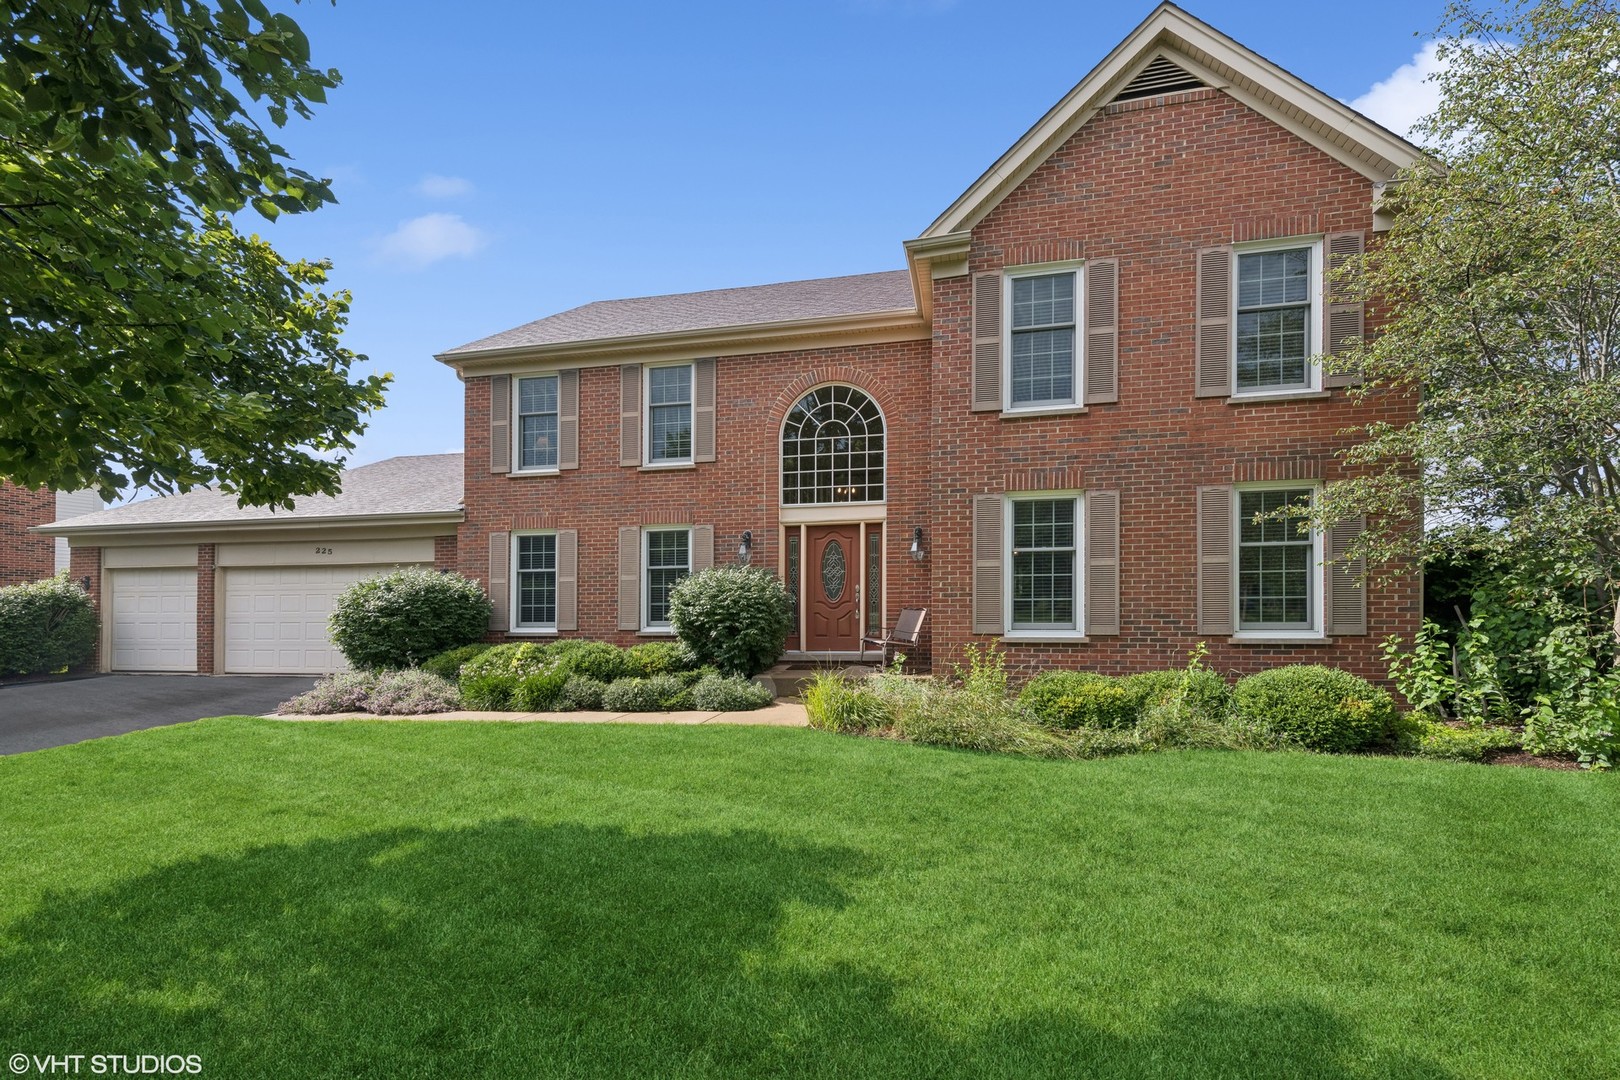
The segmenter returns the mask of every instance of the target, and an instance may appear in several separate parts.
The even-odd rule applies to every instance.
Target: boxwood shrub
[[[60,672],[84,665],[92,659],[99,632],[99,622],[88,594],[76,584],[70,583],[65,573],[45,580],[0,588],[0,677]]]
[[[1288,737],[1308,749],[1333,752],[1360,750],[1387,741],[1394,735],[1397,711],[1389,693],[1350,673],[1318,665],[1291,665],[1268,670],[1239,680],[1232,692],[1233,711],[1240,720],[1259,724]]]
[[[423,567],[409,567],[353,583],[337,597],[329,623],[333,641],[354,668],[377,670],[411,667],[452,648],[477,642],[486,632],[492,605],[479,584],[455,573],[442,573]]]
[[[671,624],[700,664],[711,664],[727,675],[753,676],[773,665],[782,655],[790,627],[792,604],[786,589],[774,574],[757,567],[724,566],[707,569],[682,579],[671,592]]]
[[[1081,727],[1115,729],[1135,726],[1141,714],[1142,696],[1129,691],[1116,680],[1095,673],[1068,671],[1053,671],[1042,674],[1026,685],[1019,697],[1019,702],[1042,723],[1061,729],[1073,729]]]

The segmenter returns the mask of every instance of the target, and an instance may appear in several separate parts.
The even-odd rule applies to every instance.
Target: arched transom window
[[[808,505],[879,502],[885,499],[885,425],[876,403],[860,389],[845,385],[828,385],[808,392],[789,410],[782,433],[782,501],[784,505]]]

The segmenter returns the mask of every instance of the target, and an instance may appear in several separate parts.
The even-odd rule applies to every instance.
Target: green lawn
[[[982,756],[788,729],[401,723],[294,724],[223,718],[0,760],[0,1053],[198,1053],[206,1076],[937,1077],[1594,1077],[1620,1075],[1620,783],[1608,776],[1293,754],[1172,753],[1068,764]]]

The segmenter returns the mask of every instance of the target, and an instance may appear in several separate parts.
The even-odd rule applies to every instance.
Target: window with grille
[[[1011,557],[1010,562],[1011,629],[1016,630],[1073,630],[1078,627],[1077,518],[1077,498],[1018,498],[1010,500]]]
[[[519,440],[519,468],[523,470],[554,469],[558,467],[558,380],[557,375],[517,378],[517,420]]]
[[[1010,330],[1009,399],[1011,409],[1075,404],[1076,400],[1076,364],[1078,271],[1010,277]]]
[[[1316,565],[1315,539],[1310,532],[1301,532],[1312,495],[1310,488],[1246,490],[1238,492],[1238,629],[1305,629],[1314,626],[1316,599]],[[1285,511],[1281,516],[1268,517],[1280,511]]]
[[[516,624],[517,628],[555,628],[557,620],[557,551],[555,534],[520,534],[515,537],[515,554]]]
[[[674,529],[649,529],[644,532],[644,559],[643,576],[645,592],[644,624],[648,627],[664,628],[670,626],[670,596],[676,583],[690,573],[690,530],[686,528]]]
[[[1294,388],[1309,388],[1312,384],[1312,370],[1315,282],[1313,270],[1314,248],[1306,247],[1241,253],[1237,254],[1236,349],[1235,363],[1236,389],[1239,393]]]
[[[693,458],[693,365],[685,364],[674,366],[648,367],[646,371],[647,389],[647,462],[651,464],[690,462]]]
[[[861,390],[847,385],[829,385],[807,393],[789,410],[783,429],[781,455],[783,505],[811,505],[883,502],[885,495],[885,422],[875,402]]]

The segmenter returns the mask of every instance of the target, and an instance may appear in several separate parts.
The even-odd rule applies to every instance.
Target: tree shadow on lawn
[[[868,857],[847,849],[791,843],[758,832],[638,834],[612,828],[507,820],[457,830],[402,829],[210,857],[168,867],[88,895],[50,895],[38,910],[0,931],[0,1049],[6,1053],[198,1054],[212,1076],[659,1076],[1025,1076],[1444,1077],[1437,1067],[1365,1042],[1330,1012],[1298,1001],[1258,1007],[1187,998],[1151,1020],[1141,1036],[1122,1036],[1060,1014],[1030,1014],[1013,999],[938,1027],[899,1007],[894,981],[850,962],[818,968],[779,949],[778,930],[793,911],[837,912],[850,904],[844,886],[876,870]]]

